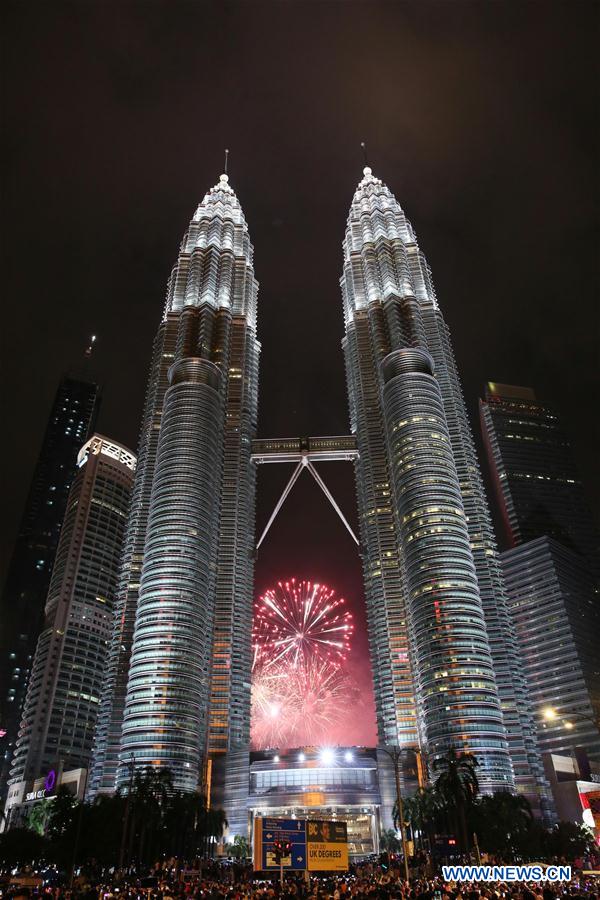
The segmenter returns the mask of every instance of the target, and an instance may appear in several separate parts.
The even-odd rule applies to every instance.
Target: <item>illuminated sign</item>
[[[347,871],[349,866],[346,823],[334,821],[264,818],[256,818],[254,825],[253,858],[255,871],[263,871],[276,868],[315,871]],[[289,849],[286,856],[281,857],[278,851],[284,845]]]
[[[600,791],[590,791],[588,792],[579,792],[580,799],[583,810],[583,820],[585,824],[592,828],[600,828]]]
[[[257,872],[277,868],[301,870],[306,869],[306,824],[304,820],[294,819],[264,818],[256,818],[254,825],[254,837],[253,848],[254,868]],[[289,843],[289,854],[279,860],[275,845],[281,842]]]
[[[40,789],[26,793],[24,801],[29,802],[44,799],[47,797],[52,795],[56,786],[57,780],[57,772],[52,768],[47,774],[44,781],[44,787]]]
[[[349,866],[347,839],[347,827],[345,822],[308,820],[306,824],[307,830],[306,839],[308,866],[308,871],[347,871]]]

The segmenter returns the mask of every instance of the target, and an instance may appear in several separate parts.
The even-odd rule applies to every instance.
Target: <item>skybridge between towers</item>
[[[256,464],[291,463],[296,465],[256,545],[257,553],[291,490],[304,469],[308,470],[329,501],[358,547],[359,541],[339,506],[315,467],[316,462],[354,462],[358,457],[356,438],[351,435],[338,436],[262,439],[252,441],[252,461]]]

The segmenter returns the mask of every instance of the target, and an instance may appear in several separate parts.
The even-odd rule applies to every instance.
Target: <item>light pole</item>
[[[401,838],[404,861],[405,879],[408,884],[409,880],[409,874],[407,844],[405,834],[405,828],[403,804],[400,782],[400,769],[399,769],[402,751],[399,747],[394,746],[390,749],[381,746],[378,749],[385,753],[393,762],[394,768],[396,791],[396,800],[401,829]]]
[[[118,871],[122,876],[128,826],[131,793],[133,788],[133,783],[135,768],[135,760],[133,752],[128,765],[129,775],[129,788],[126,797],[123,821],[122,835],[119,856]]]
[[[83,795],[79,803],[76,831],[73,851],[73,855],[69,886],[69,890],[73,890],[74,877],[78,850],[81,833],[82,822],[86,791],[87,787],[90,761],[89,756],[86,761],[85,776],[85,780],[83,788]],[[87,736],[89,724],[89,719],[86,715],[86,719],[82,744],[83,750],[85,753]],[[93,337],[91,342],[95,341],[95,337]],[[73,742],[75,737],[74,733]]]

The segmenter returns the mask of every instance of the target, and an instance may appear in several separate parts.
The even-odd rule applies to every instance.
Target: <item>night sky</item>
[[[230,148],[229,174],[249,222],[259,283],[259,337],[262,343],[259,435],[346,434],[349,428],[342,355],[341,248],[347,211],[363,165],[359,141],[367,140],[370,165],[395,193],[413,224],[431,266],[440,303],[448,320],[474,426],[478,393],[487,379],[529,385],[555,406],[573,440],[577,457],[596,507],[598,284],[596,214],[597,4],[582,2],[218,2],[53,2],[4,3],[4,140],[2,235],[4,266],[3,386],[5,479],[2,518],[2,572],[8,559],[54,392],[62,371],[79,363],[91,332],[99,336],[91,373],[102,382],[104,394],[99,429],[135,448],[153,336],[162,313],[165,285],[187,223],[201,198],[222,172],[223,147]],[[313,482],[304,473],[258,558],[256,593],[291,575],[327,582],[357,610],[359,626],[352,666],[361,685],[368,684],[360,567],[354,545]],[[320,470],[353,522],[356,518],[352,470],[347,464],[327,464]],[[270,466],[259,474],[258,526],[261,530],[289,472]],[[371,703],[366,696],[349,741],[374,739]]]

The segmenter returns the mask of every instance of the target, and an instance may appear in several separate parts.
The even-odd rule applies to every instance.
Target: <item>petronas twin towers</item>
[[[390,190],[366,168],[351,205],[343,248],[344,349],[352,431],[357,444],[356,481],[368,625],[380,744],[423,748],[431,762],[454,746],[477,755],[482,790],[513,789],[539,800],[543,778],[500,572],[488,510],[447,327],[438,306],[428,266],[408,220]],[[111,792],[127,783],[133,766],[169,766],[179,790],[206,788],[212,760],[249,749],[250,689],[256,464],[252,457],[258,398],[257,284],[253,270],[253,250],[241,206],[225,174],[200,203],[185,235],[168,286],[166,308],[155,341],[142,424],[138,464],[90,778],[89,794]]]

